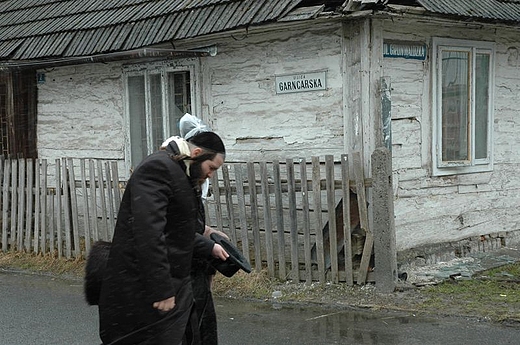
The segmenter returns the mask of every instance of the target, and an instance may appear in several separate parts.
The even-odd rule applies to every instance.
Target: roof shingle
[[[164,0],[53,0],[44,2],[37,0],[5,0],[0,3],[0,60],[24,60],[57,57],[73,57],[135,49],[166,42],[176,39],[182,39],[276,20],[283,14],[297,6],[303,0],[182,0],[178,1]]]
[[[108,53],[113,53],[149,47],[158,44],[282,20],[298,20],[316,18],[325,8],[329,11],[337,10],[337,15],[341,14],[341,6],[345,1],[333,0],[153,0],[0,0],[0,61],[43,59],[78,58]],[[382,0],[366,2],[359,0],[353,0],[364,10],[368,5],[383,11],[386,4],[397,4],[421,6],[431,15],[519,24],[520,20],[520,0]],[[306,5],[311,11],[290,12]],[[291,12],[299,15],[290,16]]]

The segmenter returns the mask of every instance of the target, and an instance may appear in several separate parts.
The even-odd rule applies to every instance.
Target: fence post
[[[392,177],[391,154],[387,148],[383,147],[378,147],[373,153],[371,159],[373,181],[372,186],[373,218],[374,249],[375,261],[375,274],[376,286],[379,291],[383,293],[389,293],[394,291],[397,279],[397,261],[395,231],[394,218],[394,209],[392,187]]]

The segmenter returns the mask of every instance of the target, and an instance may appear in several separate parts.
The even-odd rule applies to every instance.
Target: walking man
[[[155,345],[170,344],[181,344],[189,319],[192,314],[193,294],[190,282],[190,275],[194,245],[195,233],[200,226],[199,213],[201,208],[200,185],[223,164],[225,157],[225,148],[219,136],[212,132],[202,132],[188,141],[178,138],[169,142],[167,146],[144,159],[136,168],[129,179],[121,203],[99,300],[100,336],[104,344],[151,344]],[[214,257],[226,260],[227,254],[219,245],[208,249]],[[194,339],[184,339],[188,344],[200,342],[195,322],[189,333]]]

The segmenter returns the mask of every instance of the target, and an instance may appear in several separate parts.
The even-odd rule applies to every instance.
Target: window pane
[[[146,75],[128,76],[128,107],[130,123],[130,140],[131,164],[135,167],[144,157],[158,149],[165,138],[165,131],[167,136],[179,134],[178,123],[183,114],[191,111],[190,76],[189,71],[162,73],[154,71]],[[165,113],[164,104],[165,100],[168,105],[169,113]]]
[[[181,117],[186,113],[191,113],[190,75],[188,71],[182,72],[168,73],[168,91],[170,131],[171,135],[180,135],[178,124]]]
[[[476,64],[475,107],[475,158],[480,159],[487,158],[488,154],[488,124],[489,102],[489,91],[490,54],[476,54]]]
[[[468,75],[470,56],[469,52],[465,51],[452,51],[444,50],[442,54],[442,161],[456,161],[469,160],[469,117],[469,88]]]
[[[128,78],[128,85],[130,128],[131,160],[134,167],[147,155],[146,124],[145,103],[145,97],[144,76],[132,76]]]
[[[149,153],[153,152],[159,148],[161,144],[164,139],[163,130],[164,126],[163,125],[162,97],[161,74],[152,74],[149,79],[150,81],[150,102],[151,116],[152,126],[151,131],[152,140],[151,140],[153,147],[149,148]]]

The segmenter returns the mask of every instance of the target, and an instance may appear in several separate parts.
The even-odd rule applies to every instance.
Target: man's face
[[[195,158],[192,162],[190,166],[190,174],[191,178],[197,181],[197,183],[201,184],[208,178],[212,177],[215,171],[221,167],[224,162],[224,158],[221,154],[217,154],[212,160],[207,159],[202,161],[198,160]]]

